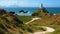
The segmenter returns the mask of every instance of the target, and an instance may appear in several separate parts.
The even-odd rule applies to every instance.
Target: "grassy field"
[[[38,28],[34,26],[46,26],[51,27],[55,29],[55,31],[50,34],[60,34],[60,24],[59,26],[60,22],[60,16],[58,15],[54,16],[50,16],[48,17],[46,16],[40,20],[36,20],[28,24],[29,26],[29,28],[30,26],[33,31],[39,30],[39,28]],[[30,19],[34,17],[30,16],[26,17],[28,16],[19,16],[19,17],[22,21],[26,23],[27,21],[32,20]],[[24,19],[24,17],[25,17],[25,18]],[[24,20],[25,19],[27,20]],[[40,30],[40,31],[41,31],[42,30]]]
[[[0,14],[0,34],[27,34],[32,33],[38,31],[45,31],[45,29],[40,28],[42,27],[36,27],[39,26],[46,26],[51,27],[55,29],[55,31],[50,34],[60,34],[60,14],[58,14],[54,16],[55,15],[52,16],[46,15],[42,17],[40,17],[45,14],[47,13],[42,12],[42,15],[39,10],[38,14],[39,12],[38,16],[23,16],[17,15],[13,15],[7,12],[5,14],[3,10],[2,12],[4,13],[2,14]],[[37,18],[35,17],[39,17],[42,18],[37,20],[36,20],[28,24],[25,24],[25,23],[30,21],[32,18]],[[40,16],[40,15],[41,15],[41,16]]]
[[[25,23],[29,21],[36,16],[17,16],[19,19]]]

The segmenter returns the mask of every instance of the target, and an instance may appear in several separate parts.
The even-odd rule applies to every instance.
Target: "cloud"
[[[45,7],[49,7],[60,6],[60,1],[59,3],[60,0],[56,1],[58,0],[53,1],[55,0],[0,0],[0,6],[9,7],[19,6],[20,7],[40,7],[40,4],[43,3]]]
[[[0,6],[10,7],[13,6],[25,7],[31,7],[38,6],[38,1],[26,0],[1,0],[0,2]]]
[[[39,4],[40,3],[35,1],[29,0],[31,1],[24,0],[26,1],[21,1],[17,2],[17,5],[23,7],[37,7]]]
[[[17,1],[13,1],[9,0],[11,1],[5,0],[4,1],[0,1],[0,6],[10,7],[10,6],[18,4],[17,3]]]

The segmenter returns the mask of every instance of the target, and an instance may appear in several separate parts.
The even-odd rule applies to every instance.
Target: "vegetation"
[[[45,16],[42,18],[40,19],[42,20],[36,20],[28,24],[31,26],[46,26],[51,27],[55,29],[55,31],[50,34],[59,34],[60,32],[60,14],[56,14],[58,15],[49,16],[51,17]]]
[[[44,8],[43,9],[39,9],[31,15],[33,16],[37,16],[40,17],[48,15],[48,16],[53,15]]]
[[[60,26],[59,28],[60,24],[60,14],[54,15],[53,14],[48,12],[48,11],[44,9],[44,11],[42,13],[41,10],[38,10],[31,15],[33,16],[18,16],[20,20],[21,19],[25,24],[26,22],[31,20],[31,18],[36,17],[40,17],[41,19],[36,20],[28,24],[30,28],[27,30],[29,31],[31,27],[32,30],[30,32],[39,31],[43,31],[41,30],[45,31],[46,30],[40,27],[36,27],[39,26],[46,26],[51,27],[55,29],[55,31],[49,34],[59,34],[60,32]],[[24,20],[25,19],[27,20]]]
[[[0,34],[24,34],[33,33],[35,31],[39,30],[39,29],[33,26],[27,25],[23,23],[25,23],[31,20],[31,18],[35,17],[33,16],[26,16],[28,17],[24,16],[20,16],[13,14],[12,15],[10,11],[10,13],[5,11],[6,10],[0,9]],[[34,28],[35,28],[35,29],[34,30]]]
[[[55,15],[51,15],[47,10],[44,9],[41,13],[41,10],[39,10],[32,14],[32,16],[21,16],[13,14],[10,13],[12,12],[8,13],[10,12],[6,12],[6,10],[0,9],[0,33],[3,34],[25,34],[32,33],[38,31],[45,31],[45,29],[44,29],[40,26],[46,26],[54,28],[56,31],[55,31],[50,34],[59,34],[60,32],[60,26],[59,28],[60,24],[60,14]],[[33,18],[34,18],[37,17],[41,18],[41,19],[36,20],[28,24],[24,24],[29,21]],[[41,27],[37,27],[38,26],[39,26]]]
[[[17,16],[19,20],[23,21],[23,23],[25,23],[29,21],[33,18],[35,17],[33,16],[18,16],[20,15]]]

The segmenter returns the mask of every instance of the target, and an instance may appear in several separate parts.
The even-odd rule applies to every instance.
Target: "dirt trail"
[[[32,18],[32,20],[24,24],[28,24],[36,20],[40,19],[42,18]]]
[[[56,30],[50,27],[42,27],[46,29],[46,31],[39,32],[29,33],[32,34],[47,34],[55,31]]]
[[[56,30],[50,27],[41,26],[47,30],[45,31],[39,32],[29,33],[32,34],[45,34],[50,33],[55,31]],[[32,20],[24,24],[28,24],[36,20],[40,19],[41,21],[41,18],[32,18]],[[39,27],[38,25],[37,27]]]

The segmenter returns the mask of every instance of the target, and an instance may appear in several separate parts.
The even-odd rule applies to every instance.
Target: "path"
[[[45,34],[50,33],[55,31],[56,30],[50,27],[41,26],[47,30],[45,31],[39,32],[29,33],[32,34]],[[32,18],[32,20],[24,24],[28,24],[36,20],[40,19],[42,18]],[[39,26],[38,25],[38,27],[39,27]]]
[[[32,20],[24,24],[28,24],[36,20],[40,19],[42,18],[32,18]]]
[[[29,33],[32,34],[47,34],[55,31],[55,29],[48,27],[42,27],[46,29],[46,31],[39,32]]]

